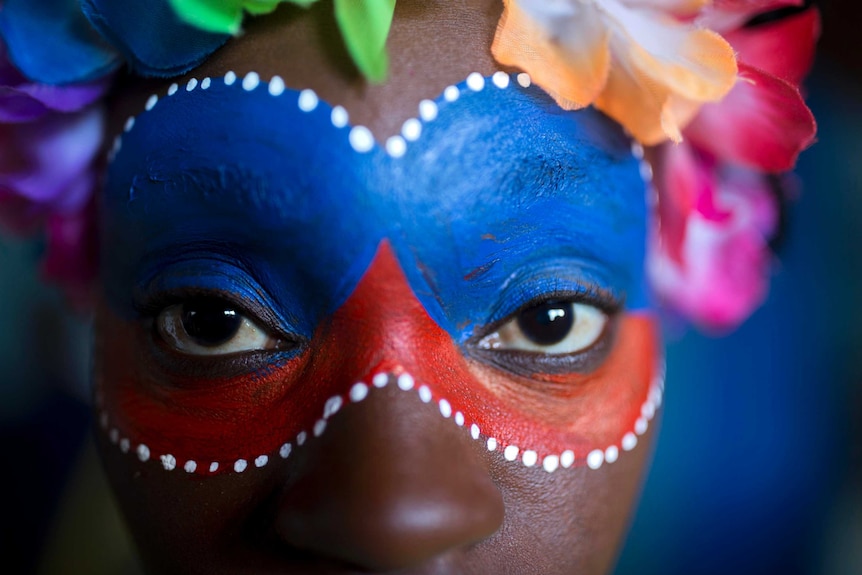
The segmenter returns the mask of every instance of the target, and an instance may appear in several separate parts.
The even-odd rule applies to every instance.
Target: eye
[[[514,350],[556,355],[573,354],[590,348],[601,338],[609,319],[606,313],[591,305],[569,301],[548,301],[528,307],[522,310],[491,334],[479,341],[478,346],[483,349],[498,350]]]
[[[191,355],[226,355],[252,351],[277,349],[282,342],[229,302],[215,297],[197,297],[165,308],[157,316],[155,322],[158,335],[166,343],[178,351]]]

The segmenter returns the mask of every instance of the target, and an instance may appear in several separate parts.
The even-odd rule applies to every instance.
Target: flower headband
[[[781,174],[792,169],[799,153],[813,142],[817,126],[798,89],[811,64],[820,26],[818,11],[804,0],[503,0],[504,9],[491,50],[500,64],[524,71],[566,110],[594,106],[621,124],[646,150],[658,195],[659,221],[647,261],[654,290],[666,306],[701,326],[720,329],[737,325],[764,300],[772,256],[768,245],[777,228]],[[124,4],[102,0],[0,0],[0,223],[17,232],[44,226],[49,244],[42,270],[48,279],[62,284],[74,299],[83,301],[96,269],[91,201],[96,184],[105,114],[100,101],[110,87],[112,74],[124,64],[135,74],[152,77],[176,77],[198,66],[240,30],[244,16],[271,13],[281,2],[307,7],[317,0],[157,0]],[[372,83],[385,79],[388,62],[385,46],[396,0],[334,0],[335,15],[346,47],[358,70]]]

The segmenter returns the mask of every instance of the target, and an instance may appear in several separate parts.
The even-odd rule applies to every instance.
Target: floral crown
[[[499,64],[524,71],[566,110],[594,106],[621,124],[642,147],[655,175],[659,216],[648,258],[649,274],[656,294],[668,308],[707,328],[730,328],[745,319],[765,298],[772,255],[768,245],[777,228],[781,174],[794,168],[798,154],[815,140],[816,124],[798,89],[810,67],[820,27],[819,12],[805,0],[502,0],[504,7],[491,50]],[[270,13],[282,2],[307,7],[317,0],[153,0],[128,4],[103,0],[0,0],[0,224],[18,233],[44,227],[48,239],[42,274],[65,288],[74,301],[85,301],[96,267],[92,198],[98,182],[105,118],[101,100],[111,86],[113,73],[123,66],[144,77],[173,77],[192,70],[241,30],[244,16]],[[359,71],[372,83],[384,80],[387,69],[386,43],[396,0],[334,0],[334,12],[346,47]]]

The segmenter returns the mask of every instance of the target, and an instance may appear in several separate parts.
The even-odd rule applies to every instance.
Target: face
[[[102,199],[102,273],[95,366],[100,447],[110,478],[148,567],[156,573],[603,573],[610,568],[639,484],[651,433],[647,428],[661,399],[660,353],[643,281],[647,197],[638,159],[618,127],[593,111],[563,112],[525,77],[497,71],[487,51],[499,11],[496,0],[455,7],[400,2],[390,41],[391,73],[386,85],[367,87],[349,71],[324,11],[283,11],[249,26],[246,34],[193,74],[152,94],[134,88],[116,104],[119,132]]]

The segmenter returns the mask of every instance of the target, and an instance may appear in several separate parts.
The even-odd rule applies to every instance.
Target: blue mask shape
[[[414,293],[432,318],[459,342],[466,342],[484,326],[507,317],[531,301],[556,297],[609,298],[632,311],[648,307],[643,268],[647,223],[646,190],[630,141],[616,124],[595,110],[563,111],[539,88],[522,86],[501,72],[490,80],[476,75],[420,106],[420,117],[406,122],[402,134],[379,146],[366,128],[349,126],[346,110],[319,101],[313,92],[285,89],[279,79],[263,84],[253,72],[245,77],[193,80],[148,103],[148,110],[128,123],[109,170],[102,213],[104,281],[109,300],[121,312],[168,291],[208,289],[231,295],[254,308],[270,310],[285,332],[308,338],[322,319],[342,305],[354,289],[383,240],[390,242]]]

